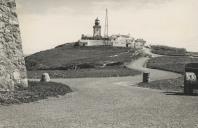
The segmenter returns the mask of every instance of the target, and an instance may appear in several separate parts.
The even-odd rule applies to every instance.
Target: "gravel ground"
[[[56,82],[61,82],[70,85],[74,91],[74,92],[62,97],[49,99],[33,103],[28,104],[8,106],[9,107],[1,106],[0,109],[0,128],[75,128],[196,128],[198,125],[198,101],[196,96],[184,96],[167,94],[157,90],[146,89],[128,85],[127,81],[137,81],[137,78],[124,77],[126,78],[109,78],[103,79],[101,78],[97,79],[93,78],[87,79],[65,79],[53,80]]]
[[[60,82],[69,85],[74,92],[58,98],[52,98],[37,102],[27,104],[7,106],[0,106],[0,128],[198,128],[198,96],[190,96],[176,95],[173,93],[165,93],[159,90],[155,90],[136,87],[136,84],[142,80],[141,76],[134,76],[134,77],[100,78],[67,79],[54,79],[53,82]],[[180,77],[180,75],[173,73],[156,70],[150,70],[152,80],[156,80],[169,78]],[[142,66],[146,60],[146,58],[142,58],[135,63],[128,65],[132,68],[140,68],[146,70]]]

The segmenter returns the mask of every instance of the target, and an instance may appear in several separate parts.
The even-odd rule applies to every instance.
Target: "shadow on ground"
[[[198,96],[198,93],[188,94],[188,95],[183,92],[162,92],[166,95],[171,95],[184,96]]]

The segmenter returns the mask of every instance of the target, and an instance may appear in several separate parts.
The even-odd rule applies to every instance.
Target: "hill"
[[[185,64],[190,63],[198,63],[198,58],[194,57],[186,56],[161,56],[163,57],[158,57],[150,59],[147,64],[148,69],[149,68],[158,69],[164,70],[171,71],[179,73],[184,73],[185,65]]]
[[[187,52],[185,48],[180,48],[172,47],[161,45],[151,45],[151,52],[157,54],[161,55],[176,56],[183,56],[187,55]]]
[[[49,50],[39,52],[32,55],[28,56],[25,58],[26,64],[27,70],[28,68],[29,73],[28,73],[31,78],[35,76],[37,76],[38,77],[41,73],[46,72],[50,72],[52,77],[83,77],[112,76],[133,75],[138,73],[139,72],[129,69],[127,69],[124,65],[124,63],[130,62],[131,60],[137,58],[135,57],[141,56],[141,53],[137,53],[134,49],[128,48],[124,48],[105,46],[80,47],[70,43],[71,44],[67,44],[61,45]],[[83,74],[88,74],[84,76],[83,75]],[[65,72],[63,71],[67,71],[67,73]],[[69,75],[74,74],[71,76]]]

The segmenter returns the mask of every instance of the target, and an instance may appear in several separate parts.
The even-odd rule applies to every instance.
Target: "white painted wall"
[[[101,46],[106,44],[107,43],[103,40],[80,40],[80,42],[85,43],[87,43],[86,47],[87,46]]]
[[[134,41],[133,43],[134,39],[130,37],[129,38],[120,36],[118,37],[112,37],[111,41],[113,44],[113,46],[118,47],[127,47],[127,43],[128,45],[128,47],[134,47]]]
[[[143,49],[143,48],[145,44],[146,43],[140,42],[135,42],[135,46],[133,46],[137,49]]]

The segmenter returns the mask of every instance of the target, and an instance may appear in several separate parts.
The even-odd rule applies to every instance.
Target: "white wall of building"
[[[138,49],[143,49],[144,45],[144,43],[140,42],[136,42],[135,44],[135,48]]]
[[[115,35],[111,37],[111,41],[113,44],[113,46],[118,47],[134,47],[134,38],[133,38],[129,36]]]
[[[105,45],[108,43],[106,41],[102,40],[80,40],[81,44],[84,44],[82,43],[87,44],[84,46],[100,46]]]
[[[135,48],[138,49],[143,49],[144,45],[145,46],[146,43],[147,42],[142,39],[136,39],[134,43]]]

